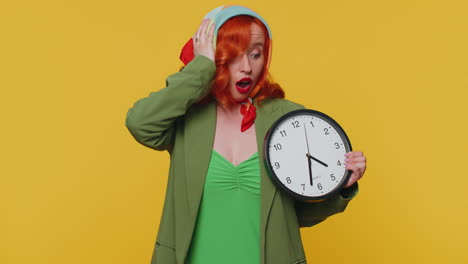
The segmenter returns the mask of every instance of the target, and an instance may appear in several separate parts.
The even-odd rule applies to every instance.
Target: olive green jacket
[[[216,68],[215,64],[209,59],[203,56],[198,56],[182,70],[168,77],[166,83],[166,87],[136,102],[127,114],[126,125],[132,135],[139,143],[156,150],[168,150],[170,154],[170,169],[163,212],[151,264],[181,264],[185,263],[196,221],[207,171],[213,147],[216,122],[216,103],[195,104],[199,99],[208,94]],[[296,201],[280,190],[274,185],[267,174],[263,161],[263,146],[266,133],[275,120],[286,113],[304,107],[284,99],[267,99],[262,102],[260,108],[257,104],[257,114],[255,125],[261,172],[261,220],[260,224],[261,236],[260,240],[261,264],[273,264],[306,263],[299,228],[315,225],[331,215],[344,211],[348,203],[358,192],[357,184],[322,202],[310,203]]]

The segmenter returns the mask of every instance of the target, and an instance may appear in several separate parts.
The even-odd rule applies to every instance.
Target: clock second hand
[[[305,135],[306,142],[308,153],[306,153],[307,158],[308,162],[309,173],[310,181],[311,186],[313,186],[313,178],[312,173],[311,162],[310,158],[311,158],[309,147],[307,136],[305,123],[303,123]]]
[[[308,153],[307,152],[308,156],[310,156],[310,152],[309,147],[307,136],[305,123],[303,123],[305,135],[306,142]]]

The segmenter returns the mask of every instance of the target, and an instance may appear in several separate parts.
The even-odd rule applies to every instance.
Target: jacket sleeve
[[[175,120],[186,113],[189,107],[209,93],[215,73],[216,67],[213,61],[204,56],[198,55],[179,72],[169,76],[166,80],[166,87],[158,91],[150,93],[148,97],[139,100],[128,110],[125,124],[131,134],[137,141],[143,145],[156,150],[166,150],[171,151],[175,134]]]
[[[327,199],[317,202],[308,202],[296,201],[295,205],[300,227],[309,227],[319,223],[323,221],[330,216],[344,211],[351,199],[357,195],[359,189],[357,181],[356,183],[347,188],[342,189],[340,192]]]

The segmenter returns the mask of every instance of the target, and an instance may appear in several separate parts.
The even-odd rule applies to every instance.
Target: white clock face
[[[346,136],[339,126],[332,121],[327,121],[328,117],[317,114],[312,114],[317,111],[305,110],[297,114],[291,115],[279,123],[269,135],[269,143],[267,147],[270,169],[273,172],[284,187],[303,198],[317,199],[327,195],[334,191],[343,184],[347,175],[347,171],[344,164],[345,155],[351,148]]]

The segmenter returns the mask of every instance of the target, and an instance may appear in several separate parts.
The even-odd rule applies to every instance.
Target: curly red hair
[[[218,31],[217,42],[215,54],[216,73],[210,94],[201,101],[201,103],[207,103],[214,97],[224,108],[236,104],[236,102],[229,91],[228,86],[230,75],[228,66],[234,59],[246,51],[250,41],[250,28],[253,23],[257,24],[262,30],[266,41],[263,50],[265,63],[257,85],[261,87],[255,98],[256,102],[258,103],[267,98],[284,98],[285,94],[279,84],[273,82],[271,76],[268,71],[268,67],[267,63],[271,55],[269,53],[271,42],[267,29],[263,23],[258,19],[254,17],[245,15],[240,15],[230,19],[223,24]]]

